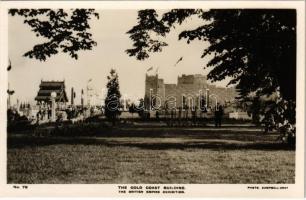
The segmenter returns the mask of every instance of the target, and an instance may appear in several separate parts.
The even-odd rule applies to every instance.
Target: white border
[[[148,1],[144,2],[128,1],[119,1],[115,2],[107,1],[97,1],[83,2],[79,1],[73,2],[54,1],[34,2],[28,1],[24,2],[18,1],[12,2],[0,2],[0,67],[0,85],[1,83],[0,92],[0,155],[0,196],[13,196],[17,197],[24,196],[30,197],[37,196],[51,196],[55,197],[59,196],[82,197],[94,196],[115,197],[303,197],[304,193],[304,133],[305,127],[304,123],[305,111],[305,8],[305,1],[208,1],[203,2],[197,1]],[[200,8],[204,9],[211,8],[292,8],[297,9],[297,93],[297,108],[296,106],[297,122],[296,179],[295,184],[284,184],[284,186],[289,186],[289,190],[248,190],[246,184],[186,184],[186,194],[184,195],[122,195],[118,194],[117,184],[85,184],[87,185],[73,184],[58,185],[44,184],[28,185],[30,189],[24,190],[16,190],[12,188],[12,185],[6,184],[6,133],[6,103],[7,75],[6,69],[8,65],[8,54],[7,49],[8,45],[7,24],[7,8],[84,8],[107,9],[143,9],[148,8],[161,9],[184,8]]]

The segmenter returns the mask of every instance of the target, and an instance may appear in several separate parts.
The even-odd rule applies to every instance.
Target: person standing
[[[218,106],[216,106],[214,112],[215,118],[214,119],[215,123],[215,127],[219,127],[218,126],[219,117]]]
[[[219,119],[218,124],[220,128],[222,124],[223,113],[224,114],[223,106],[221,105],[220,104],[218,109],[219,115]]]
[[[224,113],[222,105],[217,104],[215,112],[215,127],[221,127],[222,123],[222,118]]]
[[[39,110],[36,114],[36,122],[38,125],[40,120],[41,114],[41,110],[39,107]]]
[[[156,114],[155,117],[156,115],[156,120],[159,120],[159,112],[160,111],[156,110]]]

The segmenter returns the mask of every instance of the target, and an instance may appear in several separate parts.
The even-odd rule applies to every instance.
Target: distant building
[[[207,83],[207,77],[199,74],[194,75],[183,75],[178,77],[177,84],[166,84],[163,79],[158,78],[158,75],[154,75],[152,76],[146,75],[145,84],[145,98],[144,96],[145,103],[147,110],[150,106],[154,105],[154,107],[170,108],[189,107],[201,107],[201,102],[205,102],[205,106],[208,100],[208,105],[215,106],[216,99],[218,103],[224,104],[227,102],[233,101],[237,94],[236,89],[232,87],[231,88],[217,87],[215,85],[211,85]]]
[[[68,102],[67,93],[66,95],[65,86],[65,82],[63,81],[41,81],[40,85],[39,86],[39,90],[35,99],[36,100],[38,104],[51,102],[50,101],[51,95],[52,92],[56,92],[56,96],[55,101],[57,103],[62,103],[64,104]]]

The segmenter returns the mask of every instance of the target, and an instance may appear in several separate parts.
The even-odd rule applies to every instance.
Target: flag
[[[147,69],[147,72],[151,71],[152,69],[153,71],[153,67],[151,67]]]
[[[175,66],[184,59],[182,58],[184,57],[180,57],[177,62],[176,62],[174,66]]]
[[[7,92],[9,95],[13,95],[14,94],[14,90],[9,90],[8,88]]]
[[[11,62],[9,58],[9,67],[8,65],[7,71],[10,71],[11,69]]]

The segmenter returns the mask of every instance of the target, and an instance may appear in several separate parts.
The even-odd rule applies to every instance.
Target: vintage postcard
[[[1,80],[0,111],[1,118],[0,151],[0,195],[22,197],[90,196],[105,197],[304,197],[305,69],[305,1],[113,1],[68,1],[23,1],[2,1],[0,5],[0,48]]]

